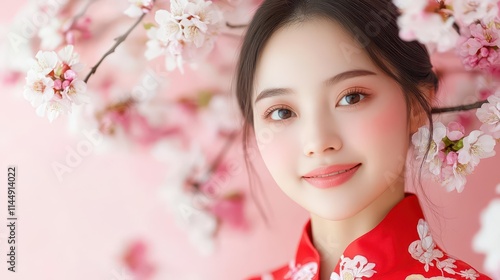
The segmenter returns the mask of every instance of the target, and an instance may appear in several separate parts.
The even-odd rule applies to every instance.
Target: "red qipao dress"
[[[372,280],[381,279],[388,280],[397,279],[406,280],[429,279],[437,280],[460,279],[482,280],[491,278],[480,273],[468,264],[449,255],[438,247],[430,234],[429,228],[416,195],[407,192],[405,198],[395,206],[377,226],[348,245],[331,275],[329,280]],[[295,258],[287,264],[275,270],[256,277],[247,278],[251,280],[319,280],[320,260],[319,252],[313,247],[310,219],[306,224],[296,252]]]

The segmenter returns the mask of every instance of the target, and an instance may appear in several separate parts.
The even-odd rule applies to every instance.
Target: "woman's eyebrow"
[[[355,69],[340,73],[324,81],[323,84],[327,86],[333,85],[341,81],[352,78],[362,76],[375,75],[377,74],[369,70],[359,69]],[[260,100],[266,98],[293,93],[293,90],[289,88],[269,88],[271,89],[266,89],[260,92],[256,99],[254,103],[255,104]]]

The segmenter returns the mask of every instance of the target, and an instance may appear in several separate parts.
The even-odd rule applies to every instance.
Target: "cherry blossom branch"
[[[451,107],[433,108],[432,107],[431,113],[434,114],[445,113],[449,112],[462,111],[470,110],[480,108],[482,104],[488,103],[487,99],[482,101],[480,101],[470,104],[464,105]]]
[[[224,155],[226,154],[229,149],[229,148],[234,141],[236,137],[237,133],[236,132],[232,132],[229,137],[226,141],[224,146],[218,154],[210,167],[208,172],[211,173],[215,172],[215,171],[222,160]]]
[[[85,14],[90,6],[98,0],[88,0],[85,5],[79,13],[74,16],[71,22],[70,27],[72,27],[78,20],[79,19]]]
[[[227,139],[223,147],[219,152],[207,171],[204,178],[202,178],[206,181],[208,181],[213,173],[216,171],[223,158],[228,151],[230,147],[234,141],[237,135],[237,131],[230,134],[230,135]],[[205,182],[201,182],[197,181],[193,185],[196,189],[200,189],[198,188]]]
[[[87,83],[91,75],[93,75],[102,62],[106,57],[114,52],[115,52],[116,48],[124,41],[125,41],[128,36],[136,27],[143,19],[146,15],[148,13],[143,13],[136,21],[127,31],[127,32],[120,36],[116,38],[115,39],[115,43],[101,58],[97,63],[97,64],[92,67],[90,71],[87,75],[84,80],[85,83]]]

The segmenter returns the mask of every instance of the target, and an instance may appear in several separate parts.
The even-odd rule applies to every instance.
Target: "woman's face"
[[[351,217],[372,205],[381,205],[404,186],[403,174],[410,136],[407,121],[406,101],[397,83],[375,66],[363,49],[336,23],[324,20],[311,20],[283,28],[274,33],[266,45],[257,66],[252,100],[254,113],[254,129],[259,149],[264,162],[279,187],[292,199],[311,213],[330,220],[339,220]],[[304,179],[305,175],[315,169],[329,165],[359,166],[354,171],[324,179]]]

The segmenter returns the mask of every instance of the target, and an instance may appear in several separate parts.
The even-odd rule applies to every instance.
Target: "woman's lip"
[[[361,165],[361,163],[358,163],[354,164],[333,165],[325,167],[317,168],[301,177],[306,178],[314,178],[323,176],[339,172],[339,171],[343,171],[351,169],[358,166],[359,165]]]
[[[354,176],[357,171],[361,165],[362,164],[357,165],[345,172],[338,174],[330,176],[322,177],[303,177],[303,179],[307,181],[310,184],[318,188],[324,189],[338,186],[348,181],[353,176]]]

